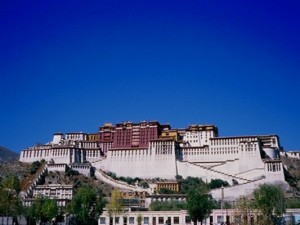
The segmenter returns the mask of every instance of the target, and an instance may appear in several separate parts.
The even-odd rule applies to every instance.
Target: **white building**
[[[107,211],[103,212],[98,221],[98,225],[189,225],[195,224],[191,220],[186,210],[181,210],[179,211],[128,211],[120,215],[113,217],[109,215]],[[218,225],[223,224],[227,221],[227,224],[242,224],[243,219],[240,214],[236,211],[232,209],[223,210],[219,209],[214,209],[208,218],[203,221],[202,220],[203,224]],[[261,218],[254,212],[249,212],[248,224],[258,224],[258,220]],[[287,213],[283,216],[287,222],[291,215],[300,215],[300,209],[287,209]],[[142,223],[138,224],[139,219]],[[197,225],[201,224],[198,220]]]
[[[30,147],[26,149],[21,151],[20,156],[20,161],[29,163],[43,159],[47,161],[52,161],[55,163],[64,163],[68,164],[73,163],[78,163],[91,162],[101,159],[102,151],[98,142],[94,141],[87,141],[86,138],[87,134],[83,133],[68,133],[64,136],[63,134],[59,133],[55,133],[53,136],[53,141],[47,144]]]
[[[111,147],[108,149],[105,157],[101,155],[102,151],[99,143],[96,139],[92,141],[87,140],[88,134],[82,133],[68,133],[65,135],[58,133],[54,134],[53,141],[47,144],[29,148],[22,151],[20,157],[20,161],[27,162],[31,162],[43,159],[60,164],[65,163],[69,165],[78,163],[91,162],[96,162],[93,164],[98,170],[115,172],[117,176],[132,177],[174,179],[176,175],[180,175],[184,178],[188,176],[199,177],[208,182],[212,179],[220,179],[225,180],[230,184],[240,184],[247,185],[249,183],[259,185],[257,184],[268,182],[284,182],[284,175],[282,163],[280,159],[280,153],[281,149],[277,135],[258,135],[244,136],[218,137],[218,130],[216,126],[212,125],[191,125],[186,129],[171,129],[169,125],[164,128],[165,136],[162,135],[155,139],[149,139],[148,146],[138,147],[135,146],[114,148],[110,139]],[[126,134],[123,138],[130,140],[130,133]],[[135,143],[133,139],[130,143]]]

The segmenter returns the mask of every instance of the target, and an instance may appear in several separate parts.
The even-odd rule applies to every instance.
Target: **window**
[[[160,224],[164,224],[164,217],[159,217],[158,222]]]
[[[174,217],[174,224],[179,224],[179,217]]]
[[[134,224],[134,217],[129,217],[129,224]]]
[[[127,225],[127,217],[123,217],[123,225]]]
[[[144,217],[144,224],[149,224],[149,217]]]
[[[185,218],[185,222],[186,224],[190,224],[191,222],[191,220],[189,216],[186,216]]]
[[[224,221],[224,220],[223,216],[217,216],[217,223],[223,223]]]
[[[100,224],[106,224],[106,218],[104,217],[100,217]]]
[[[115,217],[115,224],[119,224],[119,217]]]

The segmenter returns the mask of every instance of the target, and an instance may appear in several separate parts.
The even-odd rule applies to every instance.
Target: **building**
[[[186,210],[174,211],[130,211],[130,210],[120,215],[115,216],[117,217],[111,217],[105,210],[98,220],[98,225],[111,225],[115,224],[122,225],[182,225],[195,224],[191,220]],[[240,213],[233,209],[221,210],[223,209],[214,209],[208,218],[204,220],[202,224],[218,225],[221,224],[235,224],[239,225],[244,224],[244,219],[240,214]],[[300,209],[287,209],[286,213],[283,217],[285,221],[289,221],[291,216],[300,217]],[[246,224],[253,225],[258,224],[260,217],[256,212],[250,212]],[[199,220],[196,225],[200,225]],[[298,218],[296,222],[300,222]]]
[[[155,193],[159,193],[161,189],[165,189],[175,192],[179,192],[179,183],[175,181],[159,181],[155,183],[154,191]]]
[[[20,161],[32,163],[30,162],[38,161],[43,159],[47,161],[51,161],[57,164],[64,163],[66,164],[77,163],[93,162],[99,160],[103,154],[102,150],[97,141],[91,141],[87,140],[88,136],[87,134],[81,132],[77,133],[69,133],[65,134],[59,133],[54,133],[52,142],[43,145],[39,145],[22,150],[20,154]]]
[[[99,133],[88,134],[81,132],[64,134],[55,132],[52,142],[44,145],[39,145],[23,150],[20,155],[20,161],[29,162],[43,159],[57,163],[75,164],[89,162],[97,169],[114,172],[118,176],[138,177],[148,179],[159,178],[174,180],[176,175],[180,175],[184,178],[188,176],[199,177],[208,182],[212,179],[222,179],[233,185],[244,185],[249,189],[258,184],[268,182],[285,182],[283,167],[280,157],[282,151],[278,135],[257,135],[222,137],[218,136],[218,128],[213,125],[191,125],[184,129],[171,128],[169,124],[163,125],[156,121],[143,121],[139,123],[127,122],[115,124],[107,123],[99,127]]]

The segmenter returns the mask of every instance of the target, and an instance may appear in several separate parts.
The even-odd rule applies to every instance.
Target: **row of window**
[[[163,217],[158,217],[158,224],[171,224],[171,223],[175,224],[179,224],[179,217],[173,217],[173,221],[169,221],[171,220],[171,217],[169,217],[165,222],[165,218]],[[132,217],[126,218],[128,217],[123,217],[123,225],[127,225],[127,220],[128,222],[128,224],[135,224],[135,220],[139,219],[138,218]],[[116,218],[110,217],[109,220],[109,225],[113,225],[114,224],[113,221],[115,218],[115,224],[121,224],[120,217],[114,217]],[[149,217],[142,217],[142,223],[145,224],[150,224],[150,222]],[[106,217],[100,217],[100,224],[106,224]],[[152,220],[152,224],[156,224],[156,217],[153,217]],[[190,223],[192,221],[187,217],[186,219],[186,223]]]

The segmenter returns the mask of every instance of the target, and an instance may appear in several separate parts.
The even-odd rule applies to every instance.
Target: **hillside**
[[[285,156],[281,156],[281,158],[282,162],[286,169],[286,174],[285,172],[286,179],[293,188],[297,190],[296,191],[300,192],[300,160],[295,158],[290,158]]]
[[[0,179],[3,178],[7,177],[5,176],[15,175],[22,181],[30,172],[30,165],[28,164],[19,162],[19,161],[14,160],[12,161],[0,162]]]
[[[20,155],[15,152],[5,147],[1,146],[0,147],[0,162],[5,162],[14,160],[18,160]]]

